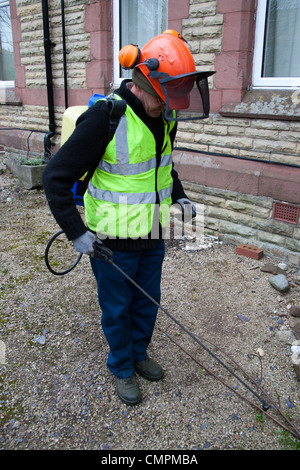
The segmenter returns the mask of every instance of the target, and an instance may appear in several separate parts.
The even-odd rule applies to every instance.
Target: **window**
[[[9,1],[0,1],[0,86],[14,86],[15,75],[14,62],[13,46],[12,33],[11,23]]]
[[[153,37],[167,29],[168,23],[168,0],[114,0],[114,80],[115,84],[119,84],[123,78],[131,77],[131,72],[121,68],[118,61],[118,54],[120,49],[127,44],[135,44],[141,47]]]
[[[253,87],[271,87],[275,88],[286,87],[291,87],[295,88],[300,86],[300,0],[258,0],[253,70]]]

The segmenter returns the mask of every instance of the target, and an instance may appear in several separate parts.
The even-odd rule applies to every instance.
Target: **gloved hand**
[[[189,199],[185,198],[181,198],[177,200],[177,203],[179,203],[181,207],[183,212],[184,212],[185,208],[185,204],[191,205],[192,218],[196,216],[196,208],[195,206]]]
[[[88,230],[82,235],[73,241],[73,245],[76,251],[81,252],[79,253],[90,255],[88,256],[93,256],[94,254],[94,248],[93,243],[94,243],[96,239],[96,235],[91,232]]]

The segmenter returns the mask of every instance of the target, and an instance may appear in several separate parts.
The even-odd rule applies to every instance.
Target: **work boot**
[[[137,362],[134,364],[135,370],[139,375],[146,379],[150,381],[157,381],[161,379],[164,375],[164,371],[160,365],[155,361],[153,359],[147,358],[147,359]]]
[[[119,397],[122,402],[128,405],[136,405],[141,401],[142,397],[138,384],[137,384],[135,375],[125,378],[121,378],[115,377],[116,389]]]

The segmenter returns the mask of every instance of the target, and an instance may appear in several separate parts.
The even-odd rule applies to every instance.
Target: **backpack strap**
[[[125,113],[127,104],[125,100],[119,100],[115,98],[113,93],[106,98],[106,104],[109,109],[109,130],[107,144],[107,146],[112,139],[118,126],[120,120],[123,114]],[[89,169],[80,187],[79,191],[79,195],[83,196],[87,188],[88,184],[94,173],[98,165],[98,162],[95,166]]]
[[[124,113],[125,113],[127,104],[124,100],[119,100],[115,98],[113,94],[107,97],[106,103],[109,108],[109,130],[108,143],[113,137],[115,132],[121,118]]]

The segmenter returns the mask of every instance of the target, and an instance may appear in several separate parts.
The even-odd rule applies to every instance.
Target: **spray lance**
[[[251,388],[239,377],[222,361],[196,337],[187,329],[160,304],[153,298],[140,286],[118,266],[114,263],[113,258],[113,252],[109,249],[103,246],[102,242],[97,240],[94,242],[95,256],[99,259],[104,259],[116,269],[128,280],[138,289],[151,301],[159,308],[174,322],[184,331],[196,342],[204,349],[216,360],[232,375],[239,381],[253,394],[259,399],[262,404],[263,411],[267,411],[269,407],[265,400],[261,397]]]
[[[220,364],[258,399],[262,404],[263,411],[268,411],[269,406],[264,399],[260,396],[247,384],[238,376],[219,358],[173,316],[160,304],[153,298],[140,286],[117,265],[113,262],[113,253],[109,248],[105,247],[100,239],[98,239],[93,243],[94,249],[94,256],[99,259],[103,259],[117,270],[130,282],[138,289],[152,302],[160,309],[187,334]],[[48,259],[50,247],[57,237],[63,233],[62,229],[54,235],[49,241],[46,247],[45,254],[45,259],[46,265],[52,274],[58,275],[62,275],[66,274],[76,267],[82,256],[80,253],[74,264],[66,270],[60,272],[56,271],[51,267]]]

